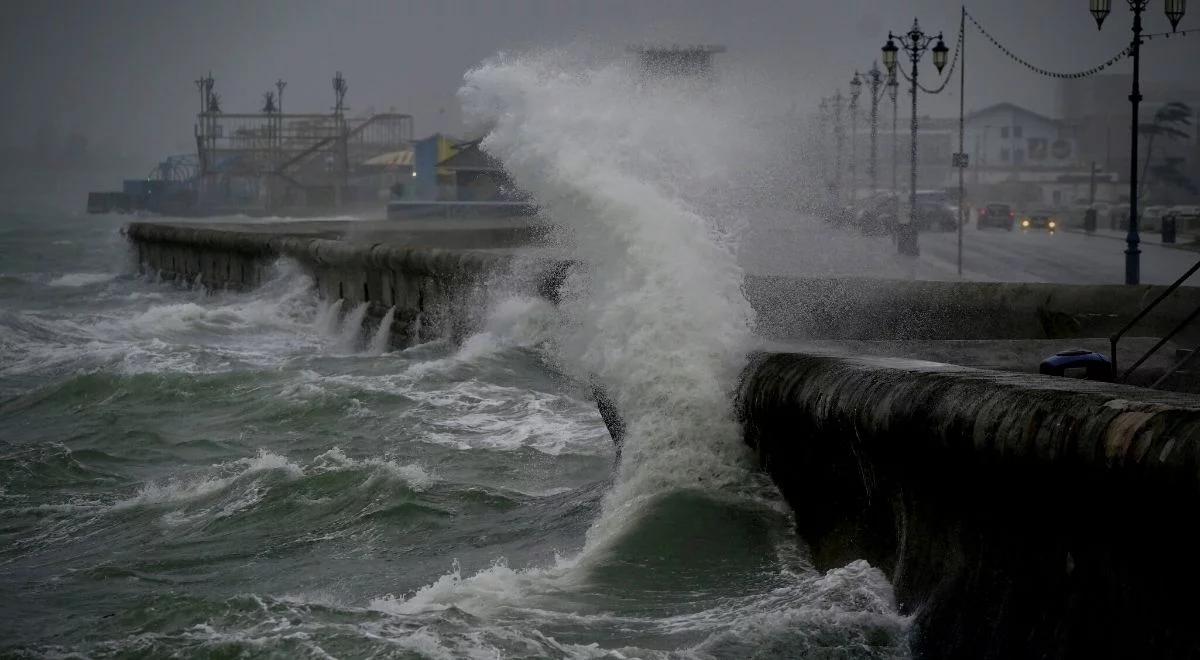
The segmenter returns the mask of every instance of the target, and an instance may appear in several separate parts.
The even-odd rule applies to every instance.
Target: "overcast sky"
[[[855,68],[868,68],[890,30],[906,30],[916,15],[927,30],[943,30],[950,45],[958,29],[959,5],[949,0],[779,0],[442,0],[355,0],[335,3],[312,0],[180,0],[33,1],[8,0],[0,22],[5,114],[0,144],[29,144],[38,125],[51,121],[59,131],[81,130],[97,145],[118,145],[152,163],[161,154],[189,151],[197,97],[192,81],[211,69],[226,111],[255,111],[278,76],[288,81],[284,102],[290,111],[327,111],[332,102],[330,78],[339,69],[349,78],[348,105],[357,110],[394,108],[414,115],[417,136],[460,129],[455,93],[466,70],[496,52],[581,43],[620,50],[629,43],[720,43],[730,50],[719,57],[724,75],[751,76],[806,109],[847,81]],[[967,7],[993,34],[1023,56],[1050,69],[1085,69],[1109,58],[1128,42],[1130,18],[1124,2],[1116,2],[1103,32],[1098,32],[1083,0],[978,0]],[[1048,114],[1057,113],[1058,85],[1013,63],[968,27],[968,110],[1006,99]],[[1200,40],[1200,33],[1184,39],[1156,40],[1146,48],[1142,74],[1153,80],[1187,80],[1196,87]],[[957,96],[922,99],[922,111],[950,116],[957,108]],[[1147,23],[1153,33],[1170,29],[1156,0]],[[1200,6],[1180,25],[1200,27]]]

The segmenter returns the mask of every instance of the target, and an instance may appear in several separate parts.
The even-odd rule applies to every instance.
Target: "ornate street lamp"
[[[877,146],[878,138],[878,106],[882,98],[881,90],[885,85],[885,81],[876,61],[865,75],[856,71],[853,84],[860,86],[864,85],[870,90],[871,108],[870,159],[868,165],[868,172],[872,195],[878,190]]]
[[[1101,29],[1104,21],[1107,16],[1111,11],[1111,0],[1090,0],[1089,10],[1097,22],[1098,29]]]
[[[840,90],[832,98],[832,109],[834,124],[835,147],[836,151],[834,181],[834,203],[840,208],[842,201],[842,179],[844,158],[845,136],[843,121],[843,113],[844,97]]]
[[[882,49],[883,55],[883,61],[885,66],[889,73],[894,73],[897,62],[897,54],[899,49],[895,44],[893,39],[890,37]]]
[[[933,62],[939,73],[943,70],[947,62],[948,48],[942,39],[940,34],[937,43],[932,50],[933,56]]]
[[[1172,30],[1176,32],[1178,24],[1184,15],[1186,10],[1186,0],[1164,0],[1164,10],[1166,15],[1172,26]]]
[[[859,74],[856,70],[850,82],[850,97],[849,108],[851,119],[851,134],[849,168],[851,177],[850,196],[851,205],[856,202],[857,194],[857,131],[858,102],[862,91],[862,82],[859,78]]]
[[[892,178],[891,186],[893,201],[893,212],[895,218],[899,218],[898,159],[898,91],[899,87],[896,75],[894,73],[889,76],[887,84],[888,92],[893,108],[892,158],[892,166],[891,170]]]
[[[915,222],[917,213],[917,143],[918,125],[917,102],[918,80],[918,61],[936,40],[937,44],[933,49],[935,66],[940,73],[945,66],[947,49],[940,32],[935,36],[925,34],[920,27],[918,22],[915,18],[913,25],[907,33],[896,35],[889,32],[887,43],[882,48],[884,62],[892,76],[896,74],[898,49],[902,46],[911,61],[911,94],[912,104],[911,127],[911,164],[910,215],[907,223],[899,223],[898,249],[902,255],[919,256],[919,247]],[[895,40],[900,40],[900,47],[896,45]]]
[[[1140,90],[1140,50],[1142,43],[1142,13],[1148,8],[1150,0],[1125,0],[1133,13],[1132,38],[1129,51],[1133,60],[1132,88],[1129,97],[1132,107],[1130,168],[1130,213],[1128,225],[1126,256],[1126,284],[1138,284],[1140,280],[1140,255],[1138,226],[1139,222],[1138,175],[1139,108],[1142,97]],[[1185,13],[1186,0],[1164,0],[1164,11],[1174,31]],[[1099,29],[1111,9],[1111,0],[1089,0],[1089,9],[1096,20]]]

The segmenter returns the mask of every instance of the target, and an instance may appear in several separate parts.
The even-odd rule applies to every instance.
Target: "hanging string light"
[[[1018,56],[992,36],[977,20],[974,16],[967,12],[967,16],[976,29],[1003,53],[1016,62],[1034,72],[1047,77],[1061,79],[1078,79],[1088,77],[1099,73],[1119,62],[1130,55],[1130,50],[1128,46],[1124,47],[1120,52],[1102,64],[1082,71],[1074,72],[1055,72],[1037,66]],[[1102,15],[1107,15],[1107,3],[1102,0],[1097,0],[1093,5],[1091,10],[1099,23],[1104,19]]]

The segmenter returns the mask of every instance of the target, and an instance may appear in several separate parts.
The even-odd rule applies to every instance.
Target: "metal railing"
[[[1179,278],[1114,334],[1110,338],[1111,355],[1113,374],[1119,374],[1115,378],[1115,382],[1123,382],[1139,367],[1165,344],[1183,330],[1200,316],[1200,307],[1198,307],[1121,374],[1118,369],[1117,349],[1119,340],[1150,312],[1180,287],[1183,283],[1200,269],[1200,260]],[[1200,347],[1195,352],[1179,361],[1150,387],[1156,387],[1168,377],[1189,363]]]

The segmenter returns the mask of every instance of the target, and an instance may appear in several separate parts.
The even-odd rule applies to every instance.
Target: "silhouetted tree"
[[[1138,196],[1139,200],[1145,197],[1143,192],[1148,180],[1148,175],[1154,171],[1151,166],[1156,138],[1160,136],[1173,140],[1187,140],[1191,135],[1186,129],[1191,126],[1192,109],[1182,102],[1170,102],[1159,108],[1155,113],[1153,123],[1139,125],[1139,133],[1148,136],[1147,152],[1139,184]],[[1165,171],[1170,171],[1169,165]]]

